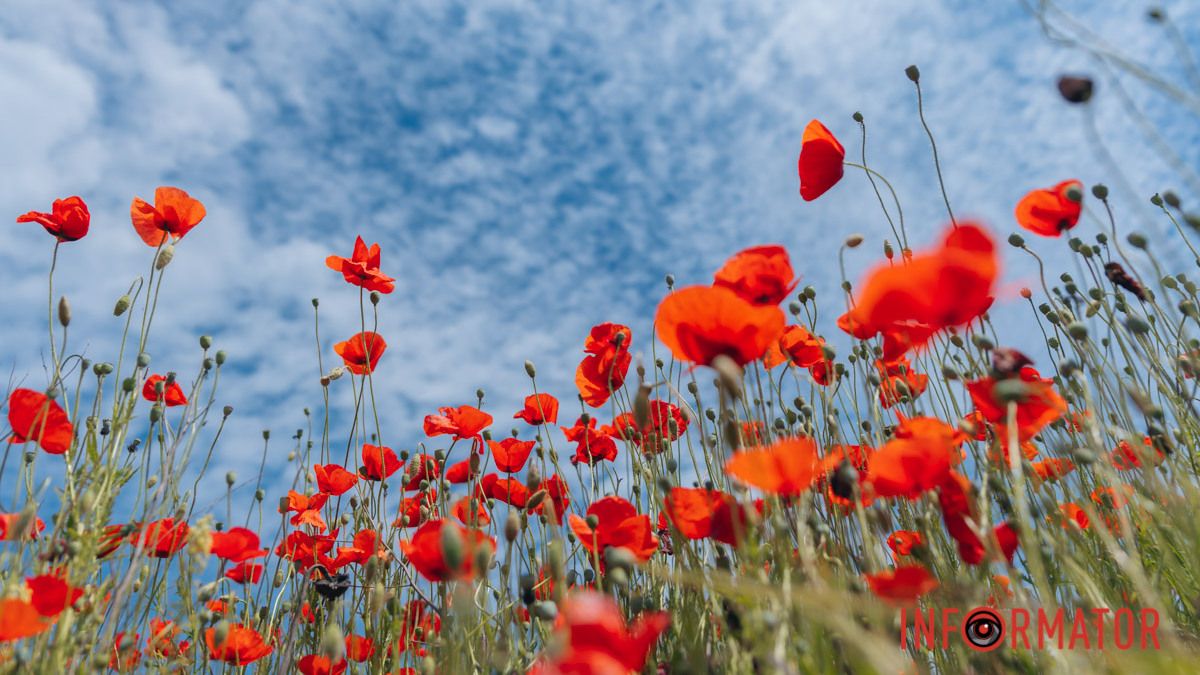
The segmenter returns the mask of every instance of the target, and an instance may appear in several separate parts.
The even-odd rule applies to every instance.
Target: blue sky
[[[803,126],[820,117],[857,157],[856,110],[867,118],[871,164],[897,185],[913,242],[929,242],[947,221],[905,65],[920,64],[929,123],[937,136],[951,202],[960,216],[978,216],[1003,236],[1014,229],[1012,206],[1025,191],[1071,177],[1116,185],[1087,143],[1081,112],[1062,103],[1053,85],[1059,72],[1100,72],[1085,54],[1049,43],[1017,0],[714,3],[352,2],[29,2],[9,2],[0,18],[0,87],[7,93],[0,133],[0,214],[47,208],[53,198],[78,193],[93,207],[93,234],[63,251],[58,285],[75,306],[74,334],[93,360],[116,349],[112,303],[148,264],[150,252],[131,232],[127,203],[163,184],[182,186],[208,205],[209,217],[180,245],[163,289],[166,297],[150,350],[159,369],[191,373],[197,363],[196,335],[213,334],[234,365],[219,399],[238,408],[217,467],[252,471],[263,427],[284,439],[320,401],[308,299],[322,298],[324,350],[357,330],[357,294],[322,264],[328,253],[348,254],[356,233],[383,245],[383,268],[399,281],[382,306],[382,329],[389,343],[376,383],[388,444],[409,450],[421,439],[420,419],[440,406],[469,403],[481,386],[502,430],[528,388],[522,362],[532,358],[547,389],[568,403],[584,336],[592,324],[614,320],[634,327],[635,352],[649,352],[649,322],[669,272],[683,285],[705,282],[728,255],[760,242],[786,245],[798,272],[830,302],[837,290],[836,246],[853,231],[868,239],[847,261],[859,272],[877,259],[888,228],[863,177],[855,172],[819,201],[804,204],[798,197],[795,161]],[[0,225],[0,282],[8,312],[0,330],[0,366],[43,386],[44,276],[52,244],[39,227]],[[1120,219],[1138,222],[1169,250],[1170,235],[1144,199],[1155,191],[1185,186],[1157,159],[1102,81],[1095,111],[1106,142],[1141,196],[1113,195]],[[1184,75],[1140,2],[1079,2],[1061,4],[1122,51],[1177,78]],[[1197,120],[1126,78],[1133,99],[1197,167]],[[1172,1],[1165,5],[1193,41],[1200,32],[1200,6]],[[1008,255],[1007,287],[1033,283],[1028,263]],[[1062,260],[1063,241],[1033,244],[1051,260]],[[833,334],[831,308],[818,331]]]

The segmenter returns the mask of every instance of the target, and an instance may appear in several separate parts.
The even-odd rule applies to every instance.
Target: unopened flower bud
[[[70,325],[71,318],[71,312],[70,305],[66,297],[67,296],[61,296],[57,308],[58,319],[60,323],[64,328]]]
[[[864,239],[863,235],[855,233],[847,237],[845,241],[845,246],[852,249],[857,247],[863,243]]]
[[[207,335],[202,335],[199,339],[199,343],[202,349],[207,350],[212,346],[213,338]]]
[[[919,82],[920,76],[920,72],[918,67],[914,64],[909,66],[905,69],[905,73],[908,78],[911,81],[915,83]]]
[[[174,248],[173,244],[169,244],[160,250],[156,258],[154,266],[156,270],[162,270],[172,261],[174,254]]]
[[[527,374],[531,379],[536,377],[536,369],[534,363],[527,359],[524,363],[524,367]]]

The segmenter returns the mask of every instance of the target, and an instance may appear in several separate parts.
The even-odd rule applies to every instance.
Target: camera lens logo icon
[[[983,652],[991,651],[1001,645],[1003,641],[1004,627],[1000,614],[989,608],[976,608],[968,613],[962,627],[962,633],[965,640],[972,649]]]

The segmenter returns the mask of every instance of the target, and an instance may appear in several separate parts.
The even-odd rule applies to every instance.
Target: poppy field
[[[837,257],[841,286],[800,285],[804,258],[782,244],[750,241],[705,278],[664,278],[650,336],[614,322],[555,338],[580,347],[573,389],[545,390],[532,353],[522,409],[497,409],[480,389],[427,412],[419,447],[390,447],[388,410],[376,402],[376,369],[390,354],[379,321],[403,276],[368,232],[310,264],[344,280],[341,297],[311,300],[314,336],[281,336],[317,344],[312,415],[285,457],[263,458],[252,499],[229,499],[236,478],[208,470],[230,442],[221,433],[234,410],[221,402],[226,357],[216,336],[198,336],[194,372],[167,372],[148,351],[163,280],[209,214],[186,186],[162,186],[131,201],[127,229],[145,244],[145,269],[127,271],[129,292],[113,300],[112,321],[121,348],[103,359],[81,355],[87,337],[72,334],[70,290],[54,282],[93,223],[85,198],[70,195],[14,216],[16,227],[44,228],[45,290],[45,372],[1,392],[3,457],[0,461],[0,672],[491,673],[811,673],[1194,672],[1200,638],[1200,293],[1193,270],[1166,267],[1181,254],[1200,268],[1200,216],[1175,192],[1146,195],[1171,237],[1149,236],[1120,216],[1128,210],[1107,187],[1064,176],[1055,184],[1026,186],[1007,223],[963,218],[944,191],[926,196],[946,212],[942,223],[908,223],[885,167],[866,164],[866,121],[856,112],[837,122],[814,120],[798,128],[797,199],[810,203],[832,190],[857,191],[890,226],[891,237],[875,242],[846,230],[813,255]],[[1074,73],[1057,80],[1062,107],[1086,106],[1104,90]],[[1005,279],[1005,260],[1034,259],[1040,274],[1028,288]],[[321,302],[358,303],[358,325],[327,325]],[[1069,248],[1069,269],[1044,266],[1033,241]],[[911,160],[942,171],[934,133],[926,124],[931,153]],[[904,72],[920,105],[922,73],[913,65]],[[332,413],[334,396],[355,401],[349,418]],[[874,262],[858,270],[845,265],[850,250]]]

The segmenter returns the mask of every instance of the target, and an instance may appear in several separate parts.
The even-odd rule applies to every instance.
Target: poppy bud
[[[854,121],[861,124],[864,120],[863,116],[860,111],[853,112],[852,118]]]
[[[857,247],[861,245],[864,239],[863,235],[855,233],[846,238],[845,242],[845,246],[852,249]]]
[[[1163,198],[1157,193],[1151,196],[1150,201],[1154,206],[1159,207],[1163,207]]]
[[[540,620],[549,622],[553,621],[557,618],[558,612],[557,605],[549,601],[540,601],[533,603],[530,607],[530,615]]]
[[[723,353],[713,359],[711,366],[717,371],[719,381],[728,394],[737,399],[741,399],[742,391],[743,370],[733,359]]]
[[[994,395],[998,400],[1004,403],[1018,403],[1025,400],[1029,394],[1029,387],[1024,381],[1015,378],[1000,381],[996,383],[993,389]]]
[[[345,372],[345,368],[342,366],[337,366],[330,370],[326,378],[331,381],[337,380],[343,376]]]
[[[1125,323],[1126,328],[1132,333],[1136,335],[1146,335],[1150,330],[1150,326],[1145,319],[1137,316],[1130,316]]]
[[[540,505],[547,495],[547,491],[543,489],[539,489],[531,495],[529,497],[526,504],[526,508],[530,511],[533,511],[536,507]]]
[[[627,548],[620,546],[608,546],[604,552],[604,558],[607,566],[610,571],[615,571],[622,570],[627,571],[633,569],[637,561],[633,553]]]
[[[212,345],[213,337],[206,335],[202,335],[199,339],[199,343],[202,349],[205,350],[209,349]]]
[[[481,404],[483,400],[485,393],[481,387],[476,390],[476,397]]]
[[[154,264],[156,270],[162,270],[172,261],[174,254],[174,247],[171,243],[160,250]]]
[[[226,360],[226,352],[222,350],[218,350],[215,355],[215,361],[218,367],[224,364]]]
[[[270,429],[266,429],[262,431],[262,437],[264,441],[269,440],[270,436]]]
[[[505,539],[510,543],[514,542],[520,534],[520,521],[516,511],[510,511],[505,523],[504,532]]]
[[[675,278],[673,274],[666,274],[665,278],[665,282],[669,290],[674,288],[675,282]]]
[[[158,422],[162,417],[163,413],[163,409],[160,405],[156,404],[150,409],[149,418],[152,423]]]
[[[892,246],[890,241],[885,240],[883,245],[883,249],[885,256],[888,260],[892,260],[894,256],[894,250]]]
[[[319,653],[335,663],[341,661],[344,655],[345,643],[345,637],[340,627],[336,621],[331,621],[323,630],[319,646]]]
[[[1080,341],[1087,339],[1088,335],[1088,329],[1086,325],[1080,322],[1072,322],[1067,327],[1067,332],[1070,337],[1075,340]]]
[[[213,643],[219,646],[224,644],[228,636],[231,627],[229,622],[225,620],[221,620],[214,626]]]
[[[1058,81],[1057,86],[1061,96],[1068,102],[1074,104],[1079,104],[1086,103],[1092,97],[1094,90],[1094,83],[1090,78],[1081,76],[1061,76]]]
[[[1180,199],[1176,193],[1170,190],[1162,192],[1162,198],[1166,205],[1172,208],[1178,209],[1181,205]]]
[[[830,480],[830,486],[833,494],[843,499],[852,500],[858,485],[859,476],[858,472],[852,464],[848,460],[843,459],[836,468]]]
[[[136,362],[138,367],[143,368],[147,367],[151,361],[151,356],[147,353],[143,352],[138,354]]]
[[[70,325],[71,317],[71,312],[69,302],[65,296],[61,296],[58,304],[57,311],[58,319],[61,325],[65,328]]]
[[[1025,246],[1025,242],[1024,238],[1020,235],[1016,233],[1011,233],[1008,238],[1008,242],[1012,247],[1020,248]]]
[[[918,67],[914,64],[909,66],[905,69],[905,73],[908,78],[911,82],[918,83],[920,78],[920,72]]]
[[[639,387],[633,403],[633,416],[637,429],[645,429],[649,422],[650,411],[649,408],[649,397],[651,388],[643,383]]]

